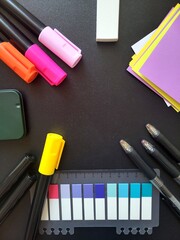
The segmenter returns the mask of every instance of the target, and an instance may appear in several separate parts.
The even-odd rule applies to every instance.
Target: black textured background
[[[55,132],[63,135],[66,141],[66,145],[63,154],[60,169],[98,169],[135,168],[133,164],[127,157],[119,146],[119,141],[122,137],[130,142],[153,167],[160,167],[144,152],[139,141],[144,138],[152,141],[145,128],[146,123],[152,123],[164,133],[180,149],[180,132],[179,115],[171,108],[167,108],[163,100],[128,73],[126,69],[133,53],[130,46],[156,28],[168,12],[177,2],[173,0],[121,0],[119,32],[119,41],[115,43],[96,43],[95,39],[96,17],[96,0],[17,0],[43,22],[51,27],[55,27],[73,42],[82,49],[83,59],[74,69],[70,68],[48,50],[40,44],[45,51],[69,74],[67,78],[59,87],[52,87],[40,76],[32,83],[28,85],[24,82],[2,62],[0,62],[0,89],[16,88],[23,94],[28,132],[27,136],[20,140],[0,142],[0,178],[1,182],[27,152],[35,155],[39,162],[47,132]],[[94,229],[89,228],[75,229],[74,236],[37,236],[37,240],[78,239],[95,239],[154,240],[160,239],[169,240],[178,240],[180,235],[180,222],[168,208],[161,201],[160,210],[160,226],[154,230],[152,235],[120,236],[116,235],[115,230],[106,228]],[[28,194],[26,194],[6,220],[0,227],[0,240],[23,240],[29,211]],[[179,198],[179,188],[162,169],[161,175],[165,182]],[[22,27],[25,32],[33,39],[30,33]]]

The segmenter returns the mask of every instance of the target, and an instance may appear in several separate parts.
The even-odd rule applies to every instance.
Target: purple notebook
[[[161,89],[178,102],[180,102],[180,17],[179,15],[170,28],[160,42],[146,61],[139,71],[142,74],[147,78],[153,83]]]

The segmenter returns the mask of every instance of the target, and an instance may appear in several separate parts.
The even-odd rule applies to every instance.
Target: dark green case
[[[0,140],[20,139],[20,138],[24,136],[26,132],[23,101],[22,96],[20,92],[14,89],[3,89],[5,90],[0,90]]]

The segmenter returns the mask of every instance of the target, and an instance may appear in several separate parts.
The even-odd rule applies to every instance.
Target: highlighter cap
[[[65,142],[62,136],[58,134],[52,133],[48,133],[46,137],[46,139],[42,155],[41,160],[38,171],[42,174],[45,175],[49,176],[54,174],[55,169],[59,169],[58,168],[63,150]]]
[[[33,44],[33,45],[29,47],[25,53],[25,55],[35,66],[39,73],[50,85],[55,86],[53,85],[57,86],[66,78],[67,74],[50,58],[37,44]]]
[[[38,74],[38,73],[34,65],[14,47],[11,43],[7,42],[3,42],[1,43],[0,44],[0,59],[8,66],[20,77],[27,83],[29,83],[33,81],[36,77]]]
[[[81,50],[68,39],[61,33],[56,29],[53,30],[53,29],[48,26],[42,30],[39,36],[38,40],[45,46],[50,50],[68,65],[72,68],[76,66],[82,57]]]

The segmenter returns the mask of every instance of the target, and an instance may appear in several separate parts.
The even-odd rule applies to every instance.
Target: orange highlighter
[[[27,83],[29,83],[33,81],[36,77],[38,73],[34,65],[24,56],[12,45],[8,42],[3,42],[1,38],[0,41],[0,59],[7,65],[18,75]]]

